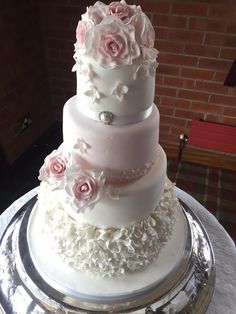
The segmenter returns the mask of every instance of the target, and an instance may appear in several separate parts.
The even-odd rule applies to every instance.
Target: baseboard
[[[236,171],[236,155],[232,155],[214,151],[200,149],[193,146],[187,144],[184,149],[182,155],[182,161],[191,162],[218,168]],[[178,160],[179,147],[177,145],[173,145],[169,143],[163,143],[165,142],[161,143],[161,144],[167,155],[167,157],[172,158]]]

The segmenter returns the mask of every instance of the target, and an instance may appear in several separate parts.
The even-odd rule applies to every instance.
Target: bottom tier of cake
[[[56,259],[62,262],[62,268],[68,267],[76,271],[89,272],[100,277],[117,277],[124,274],[133,272],[148,266],[159,254],[173,236],[173,232],[175,229],[177,213],[182,211],[174,191],[173,184],[167,179],[164,191],[158,204],[152,213],[141,220],[125,226],[121,228],[100,228],[76,219],[72,216],[64,209],[59,200],[53,193],[39,194],[39,200],[30,218],[28,234],[29,243],[32,250],[32,258],[41,250],[43,255],[48,256],[50,261]],[[45,255],[45,247],[48,247],[48,253]],[[183,237],[179,243],[184,243]]]

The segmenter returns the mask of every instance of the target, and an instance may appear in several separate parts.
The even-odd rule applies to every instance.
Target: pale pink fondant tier
[[[63,189],[56,192],[61,205],[68,213],[72,217],[77,220],[95,226],[103,228],[111,227],[120,228],[139,221],[151,214],[158,204],[163,193],[166,180],[166,174],[167,162],[165,153],[160,145],[158,145],[158,150],[155,161],[148,173],[140,178],[129,183],[119,185],[114,187],[116,190],[117,197],[113,198],[106,194],[103,195],[99,202],[95,203],[93,209],[88,209],[80,213],[79,210],[75,205],[73,207],[67,200],[67,194]],[[40,197],[40,199],[44,199],[44,197]]]
[[[75,96],[68,100],[64,107],[63,116],[63,129],[64,145],[66,150],[72,152],[72,157],[74,161],[79,163],[83,167],[101,169],[104,173],[106,177],[113,178],[119,178],[131,179],[139,177],[145,174],[152,165],[155,159],[158,150],[159,134],[159,111],[155,105],[152,106],[152,111],[149,117],[138,123],[126,125],[106,125],[98,121],[88,118],[78,110],[79,99]],[[82,145],[85,149],[81,148]]]

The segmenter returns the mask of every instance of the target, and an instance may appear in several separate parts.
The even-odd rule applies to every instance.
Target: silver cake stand
[[[142,295],[130,300],[125,298],[117,303],[108,301],[104,302],[96,303],[80,300],[60,292],[54,287],[47,284],[37,271],[30,257],[26,234],[27,226],[30,213],[36,201],[36,197],[34,197],[20,209],[10,222],[4,233],[0,243],[0,313],[7,314],[11,314],[15,313],[26,314],[56,313],[59,314],[100,313],[134,313],[138,314],[167,313],[171,314],[178,313],[205,313],[209,304],[214,289],[215,279],[215,266],[213,250],[207,234],[201,223],[186,204],[182,204],[184,214],[186,218],[188,228],[187,239],[184,255],[185,263],[181,264],[177,271],[178,275],[171,275],[160,285],[153,287]]]

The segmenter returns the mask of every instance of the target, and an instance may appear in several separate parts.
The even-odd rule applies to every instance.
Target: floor
[[[225,228],[234,240],[236,240],[236,188],[236,172],[213,168],[191,163],[183,162],[178,163],[175,159],[168,160],[168,175],[171,180],[176,183],[178,187],[191,195],[196,199],[213,214],[215,215],[220,222]],[[38,171],[42,164],[44,159],[51,151],[59,146],[62,141],[62,137],[61,124],[56,123],[37,140],[31,147],[5,174],[5,178],[0,183],[0,205],[1,203],[0,213],[4,211],[12,202],[39,184],[38,178]]]

